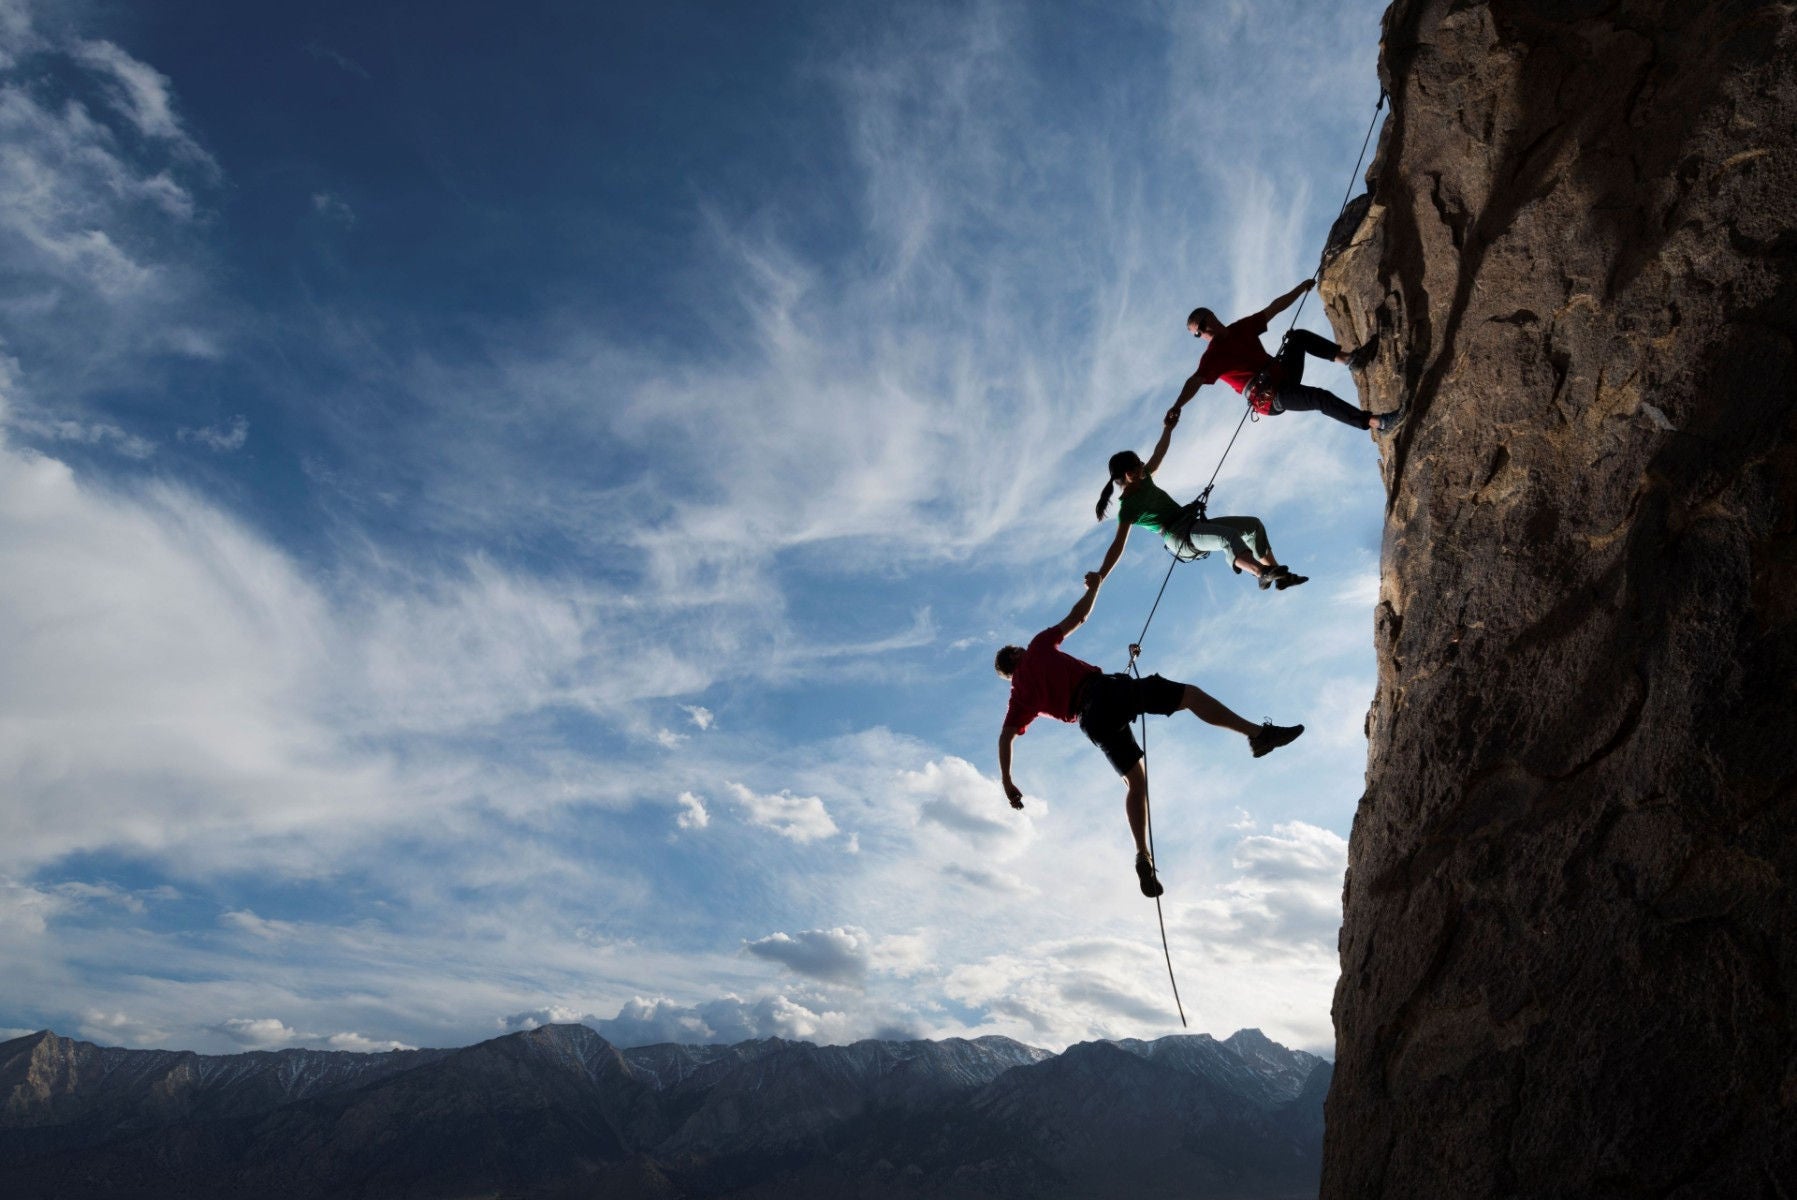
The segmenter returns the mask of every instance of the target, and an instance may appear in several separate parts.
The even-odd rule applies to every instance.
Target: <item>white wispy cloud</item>
[[[326,191],[312,193],[311,199],[313,210],[316,214],[347,228],[354,226],[357,218],[354,209],[339,195]]]
[[[179,440],[196,443],[208,449],[222,453],[230,453],[241,450],[248,440],[249,425],[246,417],[240,414],[233,417],[228,425],[218,425],[195,428],[183,427],[178,430]]]
[[[372,79],[369,72],[361,65],[341,52],[316,42],[307,42],[303,48],[304,52],[317,59],[328,62],[346,72],[364,80]]]
[[[72,48],[75,57],[108,77],[113,85],[108,90],[112,100],[144,135],[177,143],[189,154],[210,161],[184,130],[174,111],[169,79],[109,41],[78,41]]]
[[[1348,16],[1275,6],[1301,44],[1268,55],[1269,86],[1239,89],[1234,60],[1263,51],[1262,17],[1150,7],[1173,69],[1116,81],[1067,112],[1029,58],[1030,10],[988,4],[904,12],[816,55],[854,174],[817,184],[856,230],[854,250],[832,254],[778,194],[701,193],[668,306],[691,315],[689,343],[633,340],[575,302],[520,326],[470,315],[452,344],[402,333],[389,312],[300,314],[296,327],[353,386],[267,397],[307,416],[325,545],[295,550],[175,466],[151,483],[92,464],[175,438],[225,452],[245,447],[249,421],[197,412],[142,427],[80,407],[97,376],[44,369],[4,382],[10,415],[0,463],[0,654],[0,871],[0,938],[17,970],[0,1003],[69,995],[84,1034],[137,1044],[395,1044],[544,1019],[581,1019],[620,1042],[1002,1031],[1047,1043],[1167,1031],[1172,1016],[1157,939],[1134,884],[1118,779],[1073,729],[1034,731],[1019,755],[1029,808],[1006,807],[990,759],[1004,692],[989,668],[991,644],[1064,613],[1106,532],[1090,515],[1105,455],[1125,444],[1144,450],[1198,347],[1181,329],[1191,305],[1258,306],[1308,272],[1317,195],[1307,163],[1337,160],[1343,115],[1306,107],[1336,72],[1370,81],[1371,34],[1338,65]],[[1325,1045],[1341,839],[1313,822],[1343,822],[1358,788],[1353,732],[1371,685],[1365,605],[1377,514],[1371,443],[1311,416],[1258,423],[1218,480],[1224,506],[1265,515],[1286,559],[1353,562],[1350,581],[1264,597],[1215,562],[1180,569],[1154,633],[1152,669],[1202,680],[1231,704],[1311,723],[1307,738],[1267,763],[1183,716],[1154,727],[1155,808],[1176,956],[1212,1029],[1255,1024],[1290,1042]],[[102,38],[57,48],[35,40],[22,6],[0,2],[0,54],[57,53],[101,83],[109,102],[87,110],[14,75],[0,81],[0,132],[18,168],[0,186],[0,247],[25,281],[0,298],[72,363],[80,341],[134,365],[168,352],[223,362],[234,344],[208,317],[191,251],[213,175],[167,78]],[[147,894],[59,887],[58,862],[110,853],[231,897],[184,941],[146,929]],[[1075,650],[1113,669],[1151,599],[1162,561],[1152,546],[1132,551]],[[1192,410],[1162,481],[1195,492],[1240,413],[1232,392]],[[751,861],[716,836],[667,836],[668,796],[681,834],[738,821],[768,830]],[[248,873],[304,890],[316,911],[246,901],[233,888]],[[696,930],[668,890],[691,887],[713,914]],[[1277,151],[1242,147],[1262,120],[1290,134]],[[770,962],[805,976],[804,989],[769,990]],[[1276,810],[1271,834],[1243,828],[1241,809]],[[914,698],[867,719],[854,705],[890,694]]]

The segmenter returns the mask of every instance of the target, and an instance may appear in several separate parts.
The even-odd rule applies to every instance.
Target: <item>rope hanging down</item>
[[[1138,638],[1129,645],[1128,669],[1133,678],[1141,679],[1137,663],[1143,643],[1175,567],[1186,560],[1175,551]],[[1145,829],[1150,861],[1154,862],[1154,842],[1148,771],[1148,743],[1146,713],[1140,716],[1144,789],[1143,796]],[[1205,517],[1207,503],[1222,466],[1253,410],[1245,407],[1244,413],[1218,461],[1210,478],[1193,503],[1200,518]],[[1370,139],[1388,94],[1382,86],[1365,137],[1335,219],[1339,220],[1351,197],[1354,181],[1359,175]],[[1160,895],[1154,898],[1170,983],[1183,1029],[1189,1027],[1184,1012],[1171,959]],[[1308,288],[1300,300],[1281,342],[1282,349],[1295,326],[1310,292]],[[1323,263],[1320,255],[1318,264],[1310,279],[1313,283],[1321,274]]]

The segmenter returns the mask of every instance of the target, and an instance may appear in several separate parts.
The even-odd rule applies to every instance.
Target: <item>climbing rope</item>
[[[1178,989],[1166,933],[1161,896],[1154,897],[1160,934],[1171,987],[1182,1028],[1189,1028]],[[1155,854],[1147,773],[1147,729],[1146,714],[1140,716],[1143,757],[1144,789],[1143,793],[1144,819],[1150,862],[1155,863]],[[1135,679],[1141,678],[1136,662],[1140,646],[1132,643],[1130,650],[1129,671]]]
[[[1169,547],[1172,558],[1138,638],[1129,645],[1128,671],[1136,680],[1141,678],[1137,663],[1147,633],[1169,582],[1173,569],[1183,561],[1192,561]],[[1154,842],[1148,771],[1148,726],[1145,713],[1140,715],[1144,796],[1144,822],[1150,861],[1154,862]],[[1206,506],[1222,466],[1253,411],[1248,406],[1218,461],[1212,475],[1191,506],[1201,520],[1206,517]],[[1382,86],[1365,137],[1335,219],[1339,220],[1348,203],[1387,94]],[[1169,979],[1182,1027],[1188,1027],[1171,959],[1160,896],[1155,896],[1155,904]],[[1306,289],[1281,340],[1282,351],[1293,330],[1312,289]],[[1309,280],[1314,283],[1320,276],[1324,263],[1320,255],[1318,264]],[[1206,552],[1195,552],[1192,559],[1204,557]]]
[[[1354,181],[1358,176],[1387,94],[1382,86],[1353,170],[1334,219],[1339,220],[1351,197]],[[1252,413],[1252,409],[1246,409],[1217,463],[1210,478],[1192,505],[1201,519],[1206,516],[1206,506],[1220,472],[1242,429]],[[1165,589],[1173,567],[1182,561],[1192,561],[1182,557],[1179,552],[1170,550],[1174,559],[1169,568],[1141,634],[1132,646],[1132,666]],[[1282,348],[1293,330],[1307,300],[1310,289],[1306,289],[1280,342]],[[1320,276],[1324,264],[1319,255],[1319,262],[1310,279],[1314,283]],[[1202,557],[1204,552],[1199,552],[1192,557]]]

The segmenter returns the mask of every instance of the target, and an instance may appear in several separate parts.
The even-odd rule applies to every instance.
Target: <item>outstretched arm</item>
[[[1144,469],[1145,474],[1153,475],[1161,464],[1169,448],[1172,434],[1180,416],[1180,409],[1177,404],[1168,410],[1163,420],[1163,431]]]
[[[1102,581],[1115,566],[1123,551],[1130,532],[1131,526],[1120,522],[1112,544],[1108,549],[1098,571],[1094,573]]]
[[[1262,319],[1269,320],[1288,307],[1302,295],[1313,288],[1315,284],[1314,278],[1304,281],[1287,293],[1281,296],[1268,305],[1259,315]]]
[[[1011,776],[1011,747],[1017,732],[1007,724],[1001,731],[998,746],[998,755],[1003,789],[1013,808],[1019,809],[1023,808],[1023,793],[1015,784]]]
[[[1173,406],[1175,413],[1191,399],[1202,384],[1199,374],[1196,370],[1185,382]]]
[[[1086,576],[1086,590],[1064,619],[1056,625],[1063,637],[1075,631],[1089,617],[1094,601],[1103,581],[1103,575],[1097,572],[1088,572]]]

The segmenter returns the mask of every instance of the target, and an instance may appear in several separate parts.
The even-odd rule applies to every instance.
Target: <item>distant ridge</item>
[[[295,1050],[217,1056],[101,1047],[43,1032],[0,1044],[0,1193],[11,1197],[296,1200],[341,1196],[698,1198],[705,1197],[1036,1197],[1311,1196],[1317,1186],[1328,1063],[1245,1030],[1222,1042],[1205,1035],[1079,1044],[1058,1055],[1005,1038],[861,1042],[841,1047],[768,1039],[731,1045],[616,1047],[585,1025],[550,1025],[458,1049],[365,1053]]]

